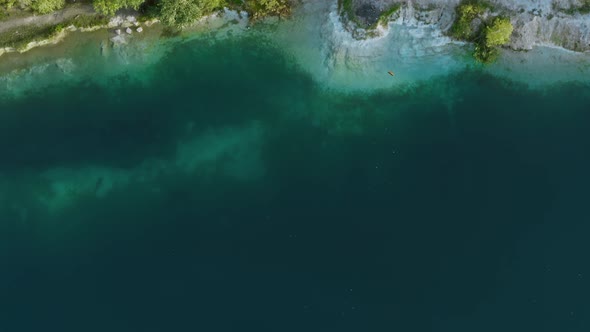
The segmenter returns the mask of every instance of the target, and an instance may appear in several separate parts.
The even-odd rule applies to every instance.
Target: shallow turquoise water
[[[68,63],[47,57],[13,75],[0,102],[0,331],[183,331],[188,330],[221,331],[586,331],[590,326],[588,244],[587,188],[590,184],[590,93],[587,84],[568,82],[530,89],[526,85],[493,76],[486,70],[468,69],[404,87],[357,92],[340,92],[325,88],[272,43],[257,36],[212,41],[209,37],[178,41],[145,53],[144,62],[125,67],[110,60],[82,64],[97,48],[81,46]]]

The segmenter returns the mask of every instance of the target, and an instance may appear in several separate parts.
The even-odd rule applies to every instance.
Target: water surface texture
[[[100,56],[98,44],[103,32],[97,32],[95,41],[74,36],[60,49],[48,49],[23,57],[5,56],[0,90],[0,332],[41,331],[450,331],[588,331],[590,327],[590,290],[588,189],[590,185],[590,89],[584,81],[568,79],[532,87],[517,74],[508,79],[501,67],[481,68],[464,59],[424,80],[388,86],[386,68],[371,91],[364,80],[358,89],[337,89],[349,81],[323,74],[315,76],[305,56],[261,35],[178,37],[158,42],[143,40]]]

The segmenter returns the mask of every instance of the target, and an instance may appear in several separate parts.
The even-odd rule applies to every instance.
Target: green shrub
[[[96,11],[99,13],[110,16],[114,15],[119,9],[127,8],[131,8],[137,10],[144,2],[144,0],[94,0],[93,4]]]
[[[160,13],[159,18],[162,23],[168,26],[180,29],[184,28],[203,15],[203,12],[198,0],[162,0],[160,4]]]
[[[160,5],[159,19],[163,24],[176,29],[182,29],[188,26],[198,19],[205,15],[209,14],[216,9],[221,8],[225,4],[225,0],[161,0]]]
[[[12,47],[22,51],[31,42],[45,40],[53,37],[62,31],[64,27],[59,25],[47,25],[43,26],[23,26],[10,29],[0,34],[0,47]]]
[[[62,25],[65,27],[72,25],[78,28],[89,28],[99,26],[103,26],[108,24],[109,20],[106,16],[100,15],[79,15],[71,19],[62,22]]]
[[[459,5],[456,9],[456,13],[457,17],[452,26],[450,30],[451,36],[457,39],[464,40],[471,40],[475,37],[475,32],[471,27],[474,20],[480,16],[486,10],[486,6],[482,3],[476,2],[467,2]]]
[[[504,45],[510,41],[510,38],[513,31],[513,26],[511,23],[509,18],[503,17],[496,17],[490,24],[486,25],[482,31],[475,48],[474,57],[479,61],[485,63],[490,63],[495,61],[499,53],[498,46]]]
[[[504,45],[510,41],[510,38],[513,31],[513,26],[511,23],[509,18],[505,17],[496,17],[490,25],[486,26],[485,31],[485,42],[488,47],[492,47]]]
[[[499,50],[495,47],[489,47],[484,44],[476,44],[475,49],[473,53],[474,58],[478,61],[486,64],[493,63],[497,58],[499,54]]]
[[[450,30],[450,35],[456,39],[468,41],[475,43],[475,49],[473,54],[476,60],[485,63],[490,63],[496,60],[499,54],[498,46],[504,45],[509,42],[513,29],[510,19],[505,17],[494,17],[491,22],[489,20],[485,21],[482,16],[486,10],[491,10],[490,5],[485,2],[476,0],[469,0],[460,4],[456,9],[457,16]],[[473,30],[474,20],[479,19],[483,21],[477,30]]]
[[[10,9],[16,4],[17,0],[0,0],[0,7],[4,7],[6,9]],[[0,8],[0,13],[4,13],[5,12],[1,9]]]
[[[50,33],[50,36],[53,37],[57,35],[63,31],[65,27],[63,24],[58,24],[54,26],[53,26]]]
[[[61,9],[65,6],[65,0],[37,0],[31,3],[31,7],[36,13],[41,14],[46,14]]]
[[[338,2],[341,12],[342,10],[349,20],[353,20],[355,19],[354,8],[353,10],[352,0],[339,0],[339,4]]]
[[[251,0],[246,2],[247,9],[249,10],[254,20],[259,19],[263,17],[270,16],[280,16],[278,17],[287,16],[290,12],[290,6],[287,0]],[[349,1],[351,0],[344,0]]]

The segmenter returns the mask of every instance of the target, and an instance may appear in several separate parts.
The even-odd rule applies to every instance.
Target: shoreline
[[[475,62],[470,55],[470,44],[454,40],[445,35],[437,25],[403,21],[390,21],[379,37],[359,40],[350,34],[340,16],[336,0],[329,2],[307,0],[295,9],[290,19],[280,21],[270,19],[252,26],[247,13],[228,9],[203,18],[190,28],[175,36],[164,35],[162,24],[140,24],[147,28],[141,33],[115,35],[113,31],[119,27],[109,25],[94,29],[67,29],[57,42],[47,46],[28,49],[26,53],[8,53],[0,58],[0,84],[20,85],[19,80],[27,81],[26,75],[41,75],[37,73],[28,74],[27,70],[38,63],[54,63],[63,59],[71,60],[83,56],[87,60],[77,69],[81,76],[91,66],[100,67],[109,72],[103,74],[99,69],[92,69],[92,77],[109,76],[136,66],[139,73],[155,61],[159,61],[170,48],[179,41],[211,35],[215,39],[254,34],[269,40],[317,83],[325,89],[343,92],[379,91],[385,89],[396,89],[436,77],[456,73],[468,68],[481,66],[484,72],[523,82],[530,86],[536,86],[571,80],[586,82],[590,81],[590,54],[568,50],[556,45],[539,45],[528,51],[515,51],[504,49],[498,63],[484,66]],[[133,25],[133,20],[124,20],[125,16],[119,16],[118,25]],[[395,79],[387,74],[388,70],[396,73]],[[112,41],[119,36],[122,41]],[[86,64],[93,61],[97,64]]]
[[[280,46],[293,55],[303,67],[326,88],[341,91],[371,91],[396,88],[442,75],[452,74],[471,67],[481,67],[485,71],[492,74],[501,73],[502,77],[515,78],[531,86],[539,85],[540,81],[551,83],[566,80],[575,80],[590,81],[590,71],[587,67],[583,73],[578,73],[573,70],[563,71],[552,70],[552,65],[561,68],[569,66],[578,67],[580,60],[590,64],[590,54],[570,51],[564,52],[553,49],[559,54],[560,60],[555,60],[546,54],[548,49],[540,45],[528,51],[514,51],[504,48],[497,62],[490,65],[482,65],[474,60],[471,53],[471,44],[452,39],[445,34],[443,27],[436,23],[427,24],[418,20],[412,20],[401,17],[387,24],[387,28],[382,35],[376,38],[358,39],[352,35],[341,18],[338,4],[335,0],[331,2],[306,1],[296,10],[293,21],[285,23],[278,39],[282,39]],[[527,69],[522,67],[521,63],[526,63],[531,67],[538,67],[542,72],[526,73]],[[396,75],[393,80],[387,73],[392,70]],[[542,76],[541,81],[538,77],[524,79],[528,75]],[[550,71],[554,76],[544,74]],[[305,30],[297,28],[304,26]]]
[[[222,15],[212,15],[179,36],[165,36],[159,23],[139,34],[132,34],[127,43],[118,43],[102,52],[101,45],[111,43],[113,31],[103,29],[87,32],[73,31],[58,45],[35,48],[24,54],[8,54],[0,60],[0,103],[13,99],[25,106],[27,97],[39,98],[53,88],[62,91],[79,88],[90,95],[97,93],[102,99],[93,102],[99,111],[119,106],[118,99],[133,90],[139,96],[146,96],[145,91],[158,91],[154,85],[171,93],[181,88],[184,97],[190,95],[193,82],[198,82],[202,71],[192,71],[184,87],[174,87],[174,82],[186,72],[181,62],[207,60],[203,54],[211,44],[230,44],[223,52],[237,49],[238,55],[233,54],[234,61],[246,52],[252,51],[248,59],[257,59],[257,53],[268,51],[267,44],[295,68],[296,75],[310,77],[319,97],[310,105],[305,98],[289,92],[285,96],[293,108],[284,118],[290,120],[304,117],[333,134],[361,134],[363,115],[368,114],[376,119],[409,109],[424,95],[433,95],[437,111],[452,113],[455,105],[464,97],[452,81],[459,75],[482,77],[486,79],[501,77],[543,88],[572,79],[585,79],[590,84],[590,61],[585,60],[586,72],[578,72],[579,62],[585,55],[538,47],[527,53],[508,51],[494,65],[477,67],[465,44],[456,43],[431,26],[408,26],[391,22],[385,35],[371,40],[355,40],[344,28],[332,3],[309,1],[288,21],[278,22],[270,20],[249,29],[248,16],[229,10]],[[50,193],[38,198],[40,206],[51,212],[59,212],[76,203],[69,195],[91,192],[100,198],[128,185],[135,176],[150,180],[156,179],[152,172],[182,166],[191,171],[201,160],[190,159],[193,141],[179,145],[176,159],[149,160],[137,167],[125,170],[113,167],[70,169],[51,169],[42,176]],[[216,157],[241,144],[257,146],[266,133],[255,123],[243,127],[231,128],[219,135],[215,133],[198,138],[194,143],[199,151],[224,140],[228,144],[210,153]],[[201,68],[214,68],[209,75],[220,76],[232,68],[233,62],[218,64],[223,53],[215,53],[211,63],[200,62]],[[249,164],[247,176],[231,167],[226,176],[240,179],[259,175],[258,158],[245,159]],[[382,105],[364,103],[365,96],[387,96],[389,102]],[[136,102],[120,106],[141,113],[146,106]],[[244,63],[240,73],[248,75],[252,63]],[[271,95],[264,103],[279,105],[282,101],[275,101]],[[31,114],[45,113],[41,103],[39,109],[31,108]],[[200,100],[196,99],[188,107],[198,107]],[[388,75],[387,70],[395,70],[395,78]],[[79,109],[91,105],[82,100]],[[218,95],[225,99],[228,95],[225,90]],[[338,105],[341,100],[352,105]],[[240,80],[240,76],[228,78]]]
[[[349,32],[354,39],[368,41],[381,38],[389,34],[392,24],[415,27],[426,26],[439,30],[441,34],[446,36],[453,20],[453,11],[460,2],[452,1],[447,5],[441,5],[439,0],[412,0],[408,1],[394,0],[333,0],[332,11],[326,17],[336,14],[344,29]],[[544,0],[537,4],[523,3],[529,12],[524,11],[524,7],[519,10],[520,2],[514,4],[505,2],[505,0],[491,0],[490,5],[495,5],[494,10],[508,13],[516,25],[512,40],[504,49],[510,49],[516,51],[529,51],[538,46],[556,48],[577,53],[590,54],[590,30],[583,33],[588,36],[578,36],[583,39],[589,39],[588,47],[582,46],[580,50],[569,48],[554,41],[558,38],[552,35],[544,39],[526,37],[530,40],[523,41],[521,35],[528,33],[526,25],[534,23],[538,25],[538,20],[548,18],[553,19],[559,15],[561,19],[579,22],[581,27],[585,27],[590,24],[590,14],[584,15],[575,12],[565,16],[563,11],[557,11],[558,5],[553,5],[555,13],[548,13],[534,7],[544,8]],[[63,27],[63,33],[58,33],[49,37],[31,41],[21,48],[8,46],[0,47],[0,58],[3,54],[15,52],[23,53],[40,46],[58,43],[64,39],[70,31],[93,31],[99,29],[111,29],[132,27],[134,22],[140,22],[141,15],[138,11],[130,10],[123,10],[118,14],[109,18],[106,24],[98,24],[81,27],[71,24]],[[2,23],[10,23],[10,20],[0,21],[0,34],[4,33],[11,28],[31,26],[45,26],[50,22],[54,25],[59,24],[74,16],[86,15],[87,18],[99,16],[89,4],[72,4],[57,12],[39,16],[34,15],[22,17],[17,17],[14,21],[27,22],[25,24],[2,28]],[[347,12],[342,4],[346,2],[352,3],[353,9],[356,3],[357,11],[368,4],[375,10],[380,6],[383,10],[377,22],[369,28],[358,27],[360,23],[357,18],[350,18],[354,13]],[[198,25],[200,21],[231,11],[239,11],[226,7],[200,19],[191,26]],[[303,0],[293,7],[295,12],[301,12],[300,8],[314,2],[314,0]],[[141,20],[148,27],[160,21],[157,19]],[[449,43],[470,43],[458,40],[449,39]],[[522,15],[529,15],[530,21],[523,22]],[[575,41],[576,45],[583,43]],[[59,16],[61,20],[54,19]]]
[[[29,23],[25,25],[13,25],[0,32],[6,34],[14,33],[18,34],[20,29],[32,28],[43,29],[39,31],[51,30],[46,38],[43,38],[43,32],[29,37],[30,41],[24,43],[18,46],[8,46],[0,47],[0,60],[3,54],[16,53],[23,54],[35,48],[50,45],[55,45],[63,41],[71,32],[90,32],[103,29],[113,31],[118,30],[119,34],[124,33],[126,28],[134,28],[126,34],[143,32],[143,27],[150,27],[154,24],[160,22],[156,19],[141,20],[141,15],[136,11],[126,11],[119,14],[108,19],[97,13],[89,6],[79,6],[73,5],[64,9],[60,13],[38,16],[36,21],[29,20],[34,16],[17,19]],[[46,18],[49,17],[54,18],[59,16],[61,19],[51,21]]]

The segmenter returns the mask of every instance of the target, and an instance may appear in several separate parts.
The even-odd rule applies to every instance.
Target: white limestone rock
[[[584,14],[577,10],[583,3],[579,0],[488,0],[493,9],[489,16],[504,15],[509,16],[514,27],[514,31],[508,47],[515,50],[529,50],[538,45],[553,45],[580,52],[590,51],[590,14]],[[389,18],[390,23],[411,26],[429,26],[444,33],[448,32],[456,16],[455,9],[461,0],[353,0],[353,7],[355,11],[368,6],[382,11],[396,4],[401,5],[400,9]],[[344,19],[346,28],[352,33],[355,38],[363,39],[369,36],[376,36],[368,34],[361,28],[355,26],[355,24]]]

